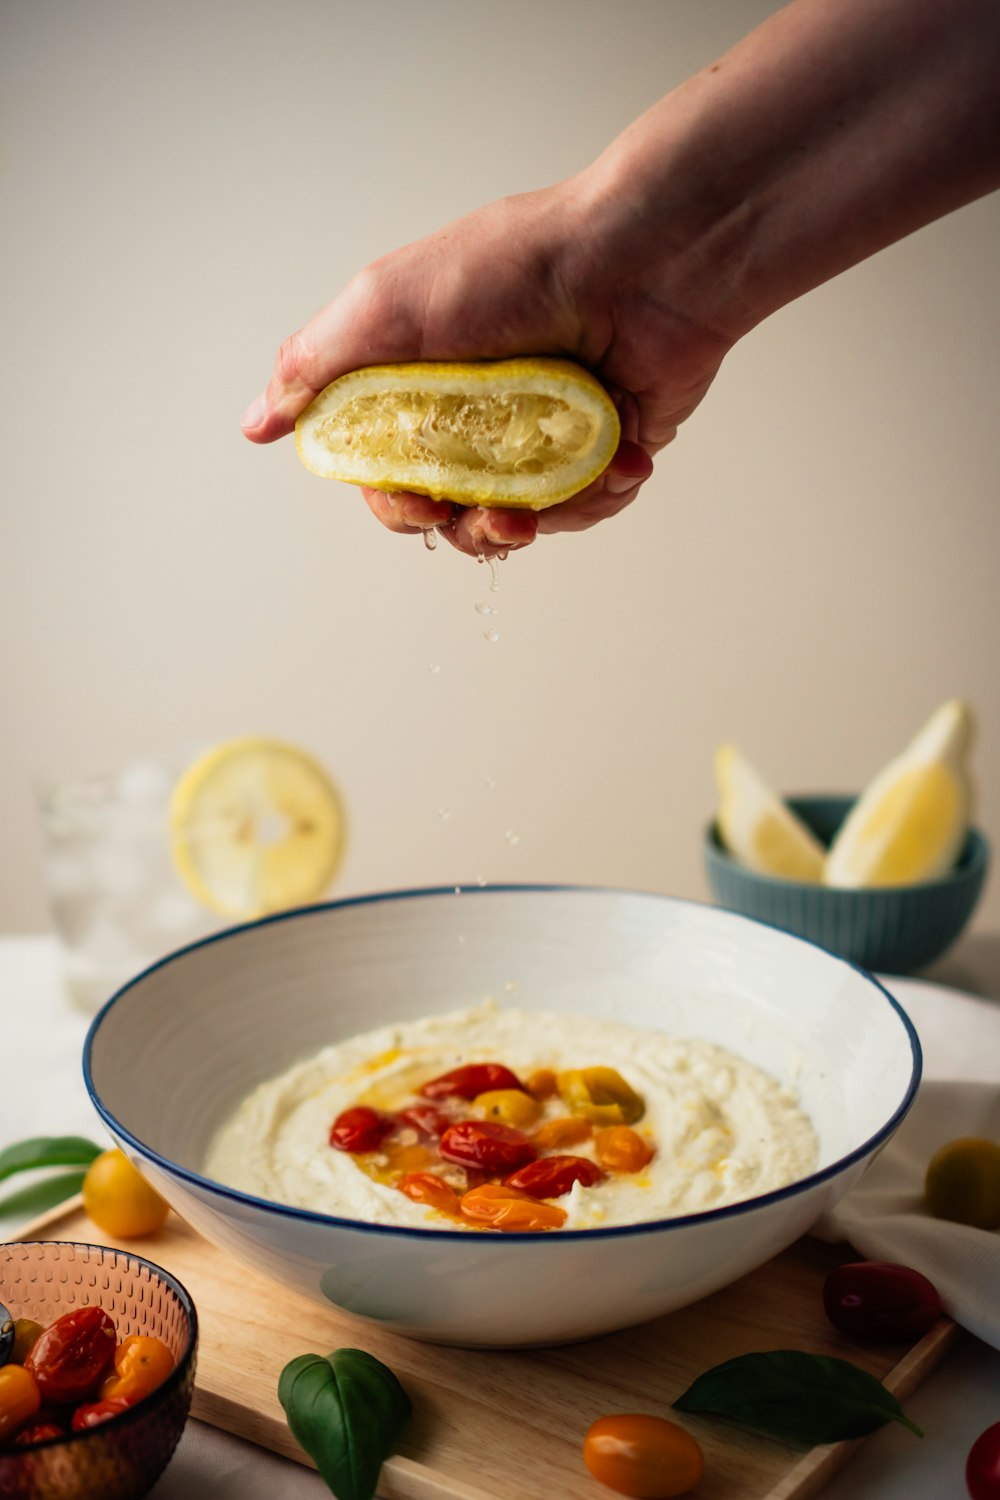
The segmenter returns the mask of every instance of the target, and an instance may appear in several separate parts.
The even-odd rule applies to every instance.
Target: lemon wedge
[[[170,810],[171,848],[175,867],[188,888],[203,905],[222,915],[245,920],[315,900],[323,894],[337,870],[343,846],[345,821],[340,795],[324,769],[303,750],[275,739],[248,737],[225,742],[206,752],[182,775],[173,792]]]
[[[388,491],[409,490],[469,506],[545,509],[583,490],[607,467],[617,447],[620,429],[616,409],[600,382],[574,362],[547,358],[521,358],[483,363],[416,363],[369,367],[346,374],[327,386],[297,419],[296,440],[300,460],[316,475]]]
[[[904,885],[938,878],[954,866],[966,837],[972,801],[972,787],[967,760],[973,736],[971,709],[959,699],[941,704],[907,748],[880,771],[859,798],[831,844],[823,879],[829,886],[846,887]]]
[[[726,744],[717,750],[713,764],[720,795],[717,826],[724,845],[743,864],[759,873],[800,882],[819,883],[822,878],[825,850],[811,831],[768,786],[756,770],[734,746]]]

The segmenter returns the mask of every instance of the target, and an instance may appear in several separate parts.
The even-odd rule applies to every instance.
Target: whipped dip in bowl
[[[222,934],[171,956],[123,988],[96,1018],[85,1047],[85,1074],[95,1104],[116,1141],[180,1213],[210,1240],[286,1286],[413,1337],[472,1346],[521,1346],[579,1339],[631,1325],[694,1301],[761,1264],[807,1230],[854,1182],[906,1113],[919,1083],[920,1048],[905,1013],[871,976],[807,943],[727,912],[662,896],[579,888],[500,887],[394,893],[305,909]]]

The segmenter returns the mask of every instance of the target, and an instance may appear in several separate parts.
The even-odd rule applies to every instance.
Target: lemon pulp
[[[467,364],[427,363],[371,367],[350,373],[329,385],[300,416],[296,425],[297,450],[306,466],[319,475],[386,490],[411,490],[465,504],[542,509],[582,490],[606,468],[617,446],[620,428],[615,408],[596,378],[570,361],[537,358]]]

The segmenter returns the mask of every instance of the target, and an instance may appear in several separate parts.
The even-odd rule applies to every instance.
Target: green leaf
[[[337,1500],[373,1500],[382,1464],[412,1411],[412,1405],[392,1371],[368,1353],[346,1347],[325,1356],[305,1354],[288,1363],[279,1377],[278,1395],[294,1437],[314,1461],[321,1476]]]
[[[73,1136],[33,1138],[18,1142],[0,1152],[0,1181],[20,1171],[30,1170],[52,1166],[88,1166],[105,1148],[85,1138]]]
[[[922,1432],[905,1415],[899,1403],[876,1378],[848,1361],[791,1350],[747,1354],[720,1364],[699,1377],[673,1405],[679,1410],[722,1415],[784,1441],[810,1446],[865,1436],[894,1419],[922,1438]]]
[[[81,1191],[85,1171],[79,1170],[51,1176],[29,1186],[0,1197],[0,1216],[20,1215],[27,1219],[43,1212]]]

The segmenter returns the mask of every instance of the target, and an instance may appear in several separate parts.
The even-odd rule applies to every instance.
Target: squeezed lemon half
[[[723,843],[746,867],[764,874],[800,882],[819,883],[822,879],[825,849],[808,827],[766,783],[756,770],[733,745],[723,745],[716,752],[714,766],[720,797],[717,824]]]
[[[325,388],[299,417],[296,426],[297,450],[305,466],[320,476],[391,492],[408,490],[468,506],[544,509],[580,492],[606,468],[618,445],[620,429],[617,413],[606,391],[591,374],[571,361],[546,358],[521,358],[483,363],[416,363],[367,367],[344,375]]]
[[[220,744],[196,760],[176,784],[170,807],[171,847],[175,866],[187,887],[204,906],[225,916],[245,920],[316,900],[325,892],[338,867],[343,849],[345,822],[340,794],[323,768],[306,752],[279,740],[249,736]]]

